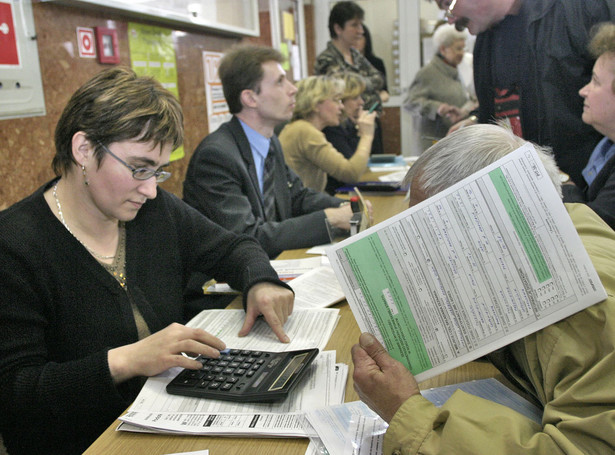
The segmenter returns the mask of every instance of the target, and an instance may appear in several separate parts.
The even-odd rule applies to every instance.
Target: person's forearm
[[[371,153],[371,149],[374,137],[374,134],[362,134],[357,145],[354,156],[364,157],[367,161]]]

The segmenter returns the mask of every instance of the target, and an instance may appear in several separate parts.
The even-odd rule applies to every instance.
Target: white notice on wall
[[[209,133],[213,132],[223,123],[231,119],[231,115],[223,93],[222,84],[218,75],[218,67],[223,54],[218,52],[203,51],[204,78],[208,117]]]

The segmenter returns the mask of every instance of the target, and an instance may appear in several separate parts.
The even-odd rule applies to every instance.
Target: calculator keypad
[[[293,388],[306,373],[310,364],[318,353],[318,349],[312,348],[294,351],[275,352],[229,349],[222,351],[220,357],[216,359],[198,357],[203,367],[198,370],[183,369],[166,387],[167,392],[178,395],[243,402],[268,402],[284,399]]]
[[[176,385],[183,385],[187,387],[207,388],[211,390],[218,389],[224,391],[229,391],[234,387],[248,386],[246,379],[252,378],[259,369],[263,367],[271,355],[260,351],[255,351],[232,349],[233,350],[222,351],[222,355],[218,359],[202,358],[197,359],[203,364],[202,370],[184,370],[175,381]]]

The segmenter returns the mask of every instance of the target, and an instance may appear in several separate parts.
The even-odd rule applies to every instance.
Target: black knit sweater
[[[128,296],[115,280],[58,221],[44,200],[43,192],[54,182],[50,182],[29,197],[0,213],[0,429],[10,454],[62,454],[81,453],[135,398],[143,382],[143,378],[136,378],[118,386],[114,385],[108,368],[107,353],[110,348],[137,342],[137,332]],[[253,239],[226,231],[172,195],[159,189],[157,197],[144,205],[134,220],[126,223],[126,267],[128,290],[152,332],[158,331],[173,322],[182,322],[183,308],[182,292],[191,271],[198,271],[230,283],[233,288],[246,290],[259,281],[279,282],[267,256]]]

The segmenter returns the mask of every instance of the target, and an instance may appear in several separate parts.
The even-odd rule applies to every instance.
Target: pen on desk
[[[380,101],[377,101],[369,108],[368,113],[372,113],[380,104]]]

